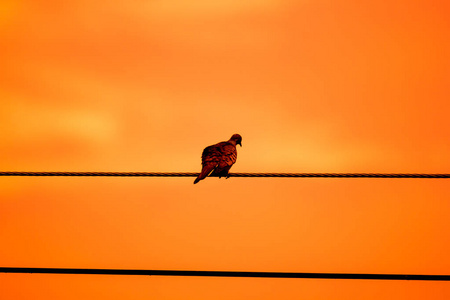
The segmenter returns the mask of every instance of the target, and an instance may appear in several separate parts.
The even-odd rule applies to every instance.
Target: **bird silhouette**
[[[236,145],[240,145],[242,148],[242,138],[239,134],[235,134],[227,141],[221,142],[207,147],[203,150],[202,155],[202,168],[201,172],[195,180],[194,183],[195,184],[207,177],[209,175],[228,178],[230,169],[237,159],[237,154]]]

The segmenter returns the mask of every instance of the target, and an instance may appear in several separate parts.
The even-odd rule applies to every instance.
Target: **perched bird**
[[[209,146],[204,149],[202,155],[202,168],[201,172],[195,180],[194,184],[205,178],[210,174],[213,176],[219,176],[219,178],[223,176],[229,177],[228,173],[233,164],[235,163],[237,158],[237,154],[236,145],[240,145],[242,148],[242,138],[239,134],[235,134],[227,141],[221,142],[214,145]]]

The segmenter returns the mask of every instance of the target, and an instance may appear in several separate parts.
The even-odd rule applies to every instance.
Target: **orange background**
[[[234,132],[243,135],[243,144],[232,172],[365,172],[448,173],[450,169],[449,113],[450,51],[450,9],[446,1],[274,1],[188,1],[184,0],[126,1],[29,1],[5,0],[0,3],[0,169],[4,171],[200,171],[200,153],[205,146],[228,139]],[[208,178],[194,186],[192,178],[63,178],[0,177],[0,267],[112,268],[198,270],[432,274],[450,274],[450,188],[446,179],[330,179]],[[223,278],[0,274],[0,299],[450,299],[450,285],[445,282]]]

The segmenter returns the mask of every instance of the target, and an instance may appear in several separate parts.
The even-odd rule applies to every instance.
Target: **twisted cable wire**
[[[230,173],[228,177],[267,177],[290,178],[373,178],[450,178],[450,174],[440,173],[442,174],[399,173]],[[0,176],[72,176],[85,177],[89,176],[98,177],[195,177],[199,175],[199,173],[191,172],[34,172],[12,171],[0,171]]]

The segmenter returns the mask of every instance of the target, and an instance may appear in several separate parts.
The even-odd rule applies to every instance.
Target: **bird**
[[[229,171],[232,166],[237,160],[237,154],[236,145],[240,145],[242,148],[242,137],[238,134],[234,134],[228,141],[224,141],[207,147],[203,150],[202,155],[202,168],[201,172],[195,180],[194,183],[195,184],[207,177],[208,175],[217,176],[220,178],[224,176],[229,177]]]

